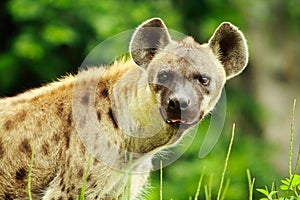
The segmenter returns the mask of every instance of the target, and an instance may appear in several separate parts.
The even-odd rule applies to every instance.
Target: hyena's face
[[[140,26],[134,34],[131,42],[130,51],[133,60],[140,66],[146,69],[148,74],[148,82],[153,93],[159,101],[159,109],[162,119],[167,123],[173,126],[183,125],[187,128],[199,122],[203,116],[212,110],[219,98],[226,80],[240,73],[246,66],[248,57],[247,48],[243,35],[238,29],[229,23],[225,23],[221,24],[207,44],[200,45],[190,37],[178,42],[171,40],[167,29],[162,21],[158,17],[147,21]]]
[[[168,124],[176,126],[183,125],[193,125],[199,122],[205,114],[209,112],[219,97],[226,78],[225,72],[222,67],[216,59],[212,59],[213,54],[204,47],[202,47],[191,38],[186,38],[185,40],[179,43],[170,44],[167,46],[153,58],[148,67],[148,81],[153,92],[160,101],[160,112],[163,119]]]

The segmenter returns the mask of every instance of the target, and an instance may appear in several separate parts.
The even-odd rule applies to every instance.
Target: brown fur
[[[108,68],[92,68],[81,72],[76,76],[68,76],[56,82],[37,89],[28,91],[15,97],[0,99],[0,199],[26,199],[29,168],[32,150],[36,151],[32,170],[31,189],[33,199],[75,199],[80,193],[82,187],[84,175],[87,171],[89,154],[92,153],[85,191],[86,199],[115,199],[118,194],[122,195],[126,189],[129,177],[131,181],[130,200],[139,196],[151,170],[151,160],[154,154],[162,149],[176,144],[188,129],[198,123],[204,115],[211,111],[218,100],[225,81],[243,70],[247,62],[247,48],[242,34],[233,26],[227,23],[219,28],[208,44],[200,45],[189,37],[179,43],[172,41],[164,24],[160,19],[154,18],[143,23],[137,30],[133,37],[130,48],[132,60],[116,62]],[[174,94],[166,86],[157,84],[157,77],[161,70],[170,70],[177,77],[167,85],[180,95],[184,90],[182,82],[194,92],[184,94],[200,105],[192,109],[188,108],[184,116],[187,122],[194,121],[190,125],[183,122],[180,127],[165,120],[178,118],[168,107],[170,103],[165,99],[169,99]],[[200,84],[202,72],[210,76],[211,82],[209,86],[204,86]],[[128,162],[129,154],[133,155],[132,166],[134,172],[145,172],[129,175],[125,171],[129,169]],[[94,123],[98,123],[101,131],[93,127]],[[165,109],[165,115],[159,112],[159,108]],[[157,29],[146,30],[150,27]],[[226,42],[221,42],[224,37]]]

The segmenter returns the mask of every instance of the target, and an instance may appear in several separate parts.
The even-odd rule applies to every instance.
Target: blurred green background
[[[288,157],[290,120],[293,99],[297,97],[300,102],[300,39],[300,0],[294,0],[195,0],[187,1],[181,0],[139,1],[135,0],[127,1],[102,1],[82,0],[78,1],[64,0],[43,0],[39,1],[27,0],[1,0],[0,5],[0,96],[12,96],[33,87],[38,87],[69,73],[76,73],[84,59],[93,48],[106,39],[116,34],[136,27],[145,20],[152,17],[161,17],[169,28],[192,36],[201,43],[208,40],[217,26],[224,21],[229,21],[238,26],[247,38],[250,50],[250,62],[243,74],[229,81],[226,86],[227,102],[227,112],[225,124],[221,137],[212,152],[203,159],[198,159],[198,152],[209,124],[209,117],[200,125],[198,133],[193,143],[182,157],[169,166],[163,169],[163,199],[187,199],[195,194],[199,178],[204,166],[206,166],[204,182],[212,186],[213,199],[215,198],[223,166],[231,132],[232,123],[236,122],[236,135],[226,177],[230,179],[230,185],[226,199],[247,199],[248,195],[246,172],[247,167],[251,170],[252,176],[256,178],[255,187],[264,187],[274,181],[280,186],[279,180],[288,174]],[[159,199],[159,172],[154,172],[151,177],[151,187],[146,195],[147,199]],[[296,111],[295,144],[296,150],[299,145],[300,137],[299,105]],[[254,199],[261,197],[255,190]],[[200,199],[204,199],[202,187]]]

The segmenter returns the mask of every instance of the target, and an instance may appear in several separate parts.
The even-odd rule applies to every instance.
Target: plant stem
[[[163,174],[162,165],[162,160],[160,160],[160,200],[162,200],[162,184],[163,180],[161,179],[163,179],[163,175],[161,174]]]
[[[249,192],[249,200],[252,200],[253,196],[253,190],[255,179],[254,177],[251,181],[251,176],[250,171],[251,170],[247,169],[247,176],[248,180]]]
[[[198,200],[198,198],[200,191],[201,186],[203,178],[204,177],[205,167],[204,167],[201,174],[198,184],[197,189],[194,200]]]
[[[28,176],[28,185],[27,190],[28,188],[28,194],[29,200],[32,200],[31,191],[31,181],[32,171],[34,156],[34,146],[32,146],[32,153],[31,158],[29,171]]]
[[[88,175],[90,170],[90,166],[91,154],[89,154],[88,157],[88,164],[87,169],[83,178],[83,182],[80,194],[80,198],[78,199],[83,200],[84,200],[85,196],[85,189]]]
[[[217,196],[217,200],[220,200],[223,184],[225,175],[227,168],[230,155],[233,142],[234,138],[235,128],[235,123],[233,123],[232,132],[230,141],[225,162],[222,174],[219,188]]]
[[[292,162],[293,146],[294,130],[294,123],[295,111],[296,103],[296,99],[294,99],[293,107],[292,112],[291,121],[291,125],[290,140],[290,145],[289,160],[289,174],[291,178],[292,175]]]

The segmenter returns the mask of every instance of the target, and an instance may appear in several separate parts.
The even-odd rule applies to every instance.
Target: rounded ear
[[[209,41],[209,45],[215,55],[216,55],[223,65],[226,73],[227,79],[231,78],[237,75],[243,71],[246,66],[248,62],[248,48],[244,37],[241,31],[239,31],[237,27],[228,22],[224,22],[218,27],[213,35]]]
[[[154,56],[158,51],[166,46],[171,40],[168,30],[163,21],[159,18],[153,18],[146,21],[139,26],[133,35],[131,40],[129,49],[131,57],[136,64],[142,67],[146,68],[151,61]]]

